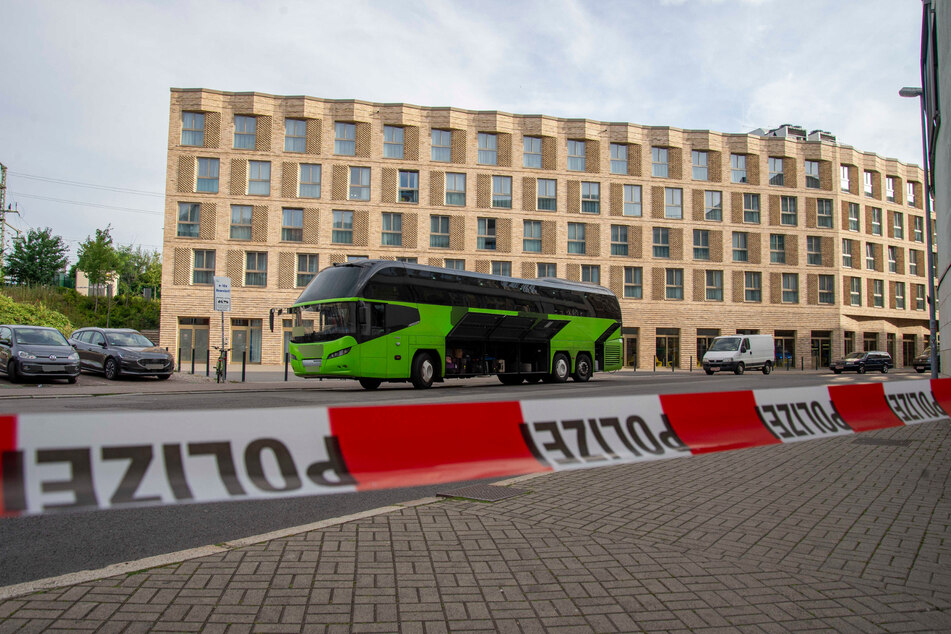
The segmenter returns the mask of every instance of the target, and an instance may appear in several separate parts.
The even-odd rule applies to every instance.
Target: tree
[[[85,274],[91,286],[105,284],[113,280],[120,263],[118,254],[113,246],[113,240],[111,236],[111,224],[105,229],[96,229],[95,239],[89,238],[80,244],[77,254],[78,255],[77,268]],[[98,311],[98,295],[94,309]]]
[[[25,238],[20,236],[14,239],[12,252],[6,258],[7,274],[16,279],[20,284],[35,285],[52,285],[56,274],[65,267],[67,260],[67,247],[61,237],[53,236],[50,228],[31,229]]]
[[[119,280],[120,292],[136,295],[140,295],[143,289],[149,287],[157,289],[161,283],[161,255],[156,251],[143,250],[140,246],[134,248],[130,245],[118,247],[117,252],[119,263],[117,269]]]

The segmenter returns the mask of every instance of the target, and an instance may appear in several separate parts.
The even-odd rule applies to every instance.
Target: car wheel
[[[380,386],[382,382],[380,379],[372,378],[360,378],[359,382],[362,387],[367,390],[375,390]]]
[[[119,371],[118,365],[113,357],[109,357],[105,362],[103,371],[104,375],[107,380],[114,380],[118,379]]]
[[[741,362],[737,364],[737,365],[734,369],[734,374],[739,375],[740,375],[744,374],[745,368],[745,363]]]
[[[77,381],[77,377],[67,377],[67,382],[70,384],[75,384]]]
[[[766,375],[770,374],[772,370],[772,362],[768,362],[763,366],[762,370],[762,374]]]
[[[708,375],[713,375],[715,371],[707,369],[709,370],[705,370],[705,373]]]
[[[925,369],[926,368],[916,368],[916,371],[919,373],[924,373]]]
[[[579,382],[586,382],[591,378],[593,371],[592,363],[589,355],[585,353],[581,353],[576,357],[575,366],[576,364],[575,371],[572,375],[573,380]]]
[[[12,361],[8,361],[7,368],[8,379],[12,383],[18,383],[21,377],[20,376],[17,367],[16,362],[11,360]]]
[[[842,373],[842,370],[840,369],[834,369],[833,372],[838,375]]]
[[[430,354],[424,352],[418,354],[414,359],[411,372],[411,380],[415,388],[420,389],[425,389],[430,388],[435,377],[435,366]]]
[[[888,369],[889,370],[887,363],[886,365],[883,365],[881,369],[881,373],[884,374],[888,373]]]
[[[155,377],[159,380],[166,380],[170,378],[171,374],[160,374]]]
[[[866,371],[866,370],[865,366],[859,366],[858,370],[856,371],[860,374],[864,374]]]

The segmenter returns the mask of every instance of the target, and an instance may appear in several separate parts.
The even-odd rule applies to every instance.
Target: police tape
[[[667,459],[719,451],[803,441],[926,422],[951,422],[951,378],[728,392],[423,405],[199,411],[163,413],[100,413],[0,416],[0,516],[159,505],[278,498],[412,486]]]

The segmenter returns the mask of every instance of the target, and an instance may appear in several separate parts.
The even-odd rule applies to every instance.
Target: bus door
[[[361,335],[360,356],[360,375],[364,377],[383,378],[387,377],[388,339],[385,335],[385,314],[386,304],[371,302],[363,302],[359,310],[359,331]]]
[[[360,325],[363,342],[360,347],[361,353],[361,375],[368,377],[408,378],[414,350],[405,331],[410,326],[419,322],[419,311],[414,307],[365,301],[360,311]]]

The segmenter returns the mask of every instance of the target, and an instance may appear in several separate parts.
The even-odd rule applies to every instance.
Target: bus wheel
[[[417,355],[414,359],[411,374],[411,380],[415,388],[420,389],[430,388],[433,382],[435,375],[435,367],[431,355],[424,352]]]
[[[592,377],[592,365],[590,357],[586,353],[582,353],[577,356],[575,363],[576,365],[575,371],[572,375],[573,379],[578,382],[586,382]]]
[[[526,384],[527,383],[532,384],[537,383],[541,380],[541,376],[537,374],[533,374],[535,375],[529,375],[525,377]]]
[[[562,383],[566,381],[570,372],[570,364],[567,356],[562,353],[559,353],[554,356],[552,364],[552,372],[545,378],[546,382],[557,383]]]
[[[502,384],[507,385],[517,385],[522,383],[523,379],[522,375],[504,374],[498,374],[497,376]]]
[[[382,382],[380,379],[370,378],[362,378],[358,380],[360,384],[364,389],[371,390],[375,390],[380,386]]]

